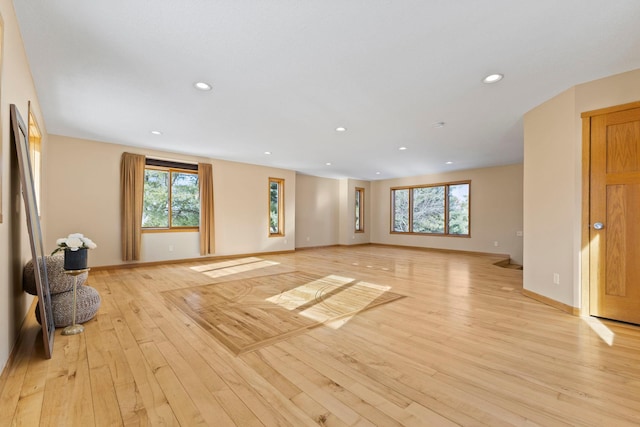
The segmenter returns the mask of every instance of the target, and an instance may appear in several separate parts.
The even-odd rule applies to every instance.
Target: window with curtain
[[[153,159],[147,159],[144,174],[144,185],[142,227],[144,231],[198,231],[200,220],[200,195],[198,169],[198,165],[174,162],[160,161]]]
[[[181,231],[199,231],[200,249],[201,255],[213,254],[215,249],[214,228],[213,171],[210,163],[192,164],[154,159],[148,159],[144,156],[131,153],[123,153],[121,162],[122,256],[123,261],[139,260],[141,256],[141,234],[143,230],[148,232]]]

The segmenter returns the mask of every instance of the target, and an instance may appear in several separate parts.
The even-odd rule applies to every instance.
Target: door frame
[[[579,313],[582,316],[590,316],[590,203],[591,163],[591,117],[596,116],[633,109],[640,108],[640,101],[630,103],[589,111],[581,113],[582,125],[582,195],[581,234],[580,288],[581,294],[580,300],[581,302]]]

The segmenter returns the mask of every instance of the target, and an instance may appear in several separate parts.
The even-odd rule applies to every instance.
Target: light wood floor
[[[52,360],[43,360],[38,326],[30,316],[15,356],[0,378],[0,425],[51,426],[131,425],[286,426],[326,425],[427,426],[472,425],[615,426],[640,425],[640,328],[620,323],[580,319],[522,296],[522,272],[493,266],[496,257],[370,246],[305,250],[290,254],[266,256],[248,261],[206,262],[90,272],[89,284],[101,293],[102,305],[97,317],[88,323],[82,335],[62,336],[57,330]],[[338,275],[384,286],[406,297],[252,351],[236,356],[164,296],[164,291],[285,273],[293,270],[321,276]]]

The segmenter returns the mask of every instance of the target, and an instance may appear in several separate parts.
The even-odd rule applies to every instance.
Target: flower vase
[[[88,254],[88,248],[80,248],[76,250],[64,249],[64,270],[82,270],[87,268],[88,260],[87,258]]]

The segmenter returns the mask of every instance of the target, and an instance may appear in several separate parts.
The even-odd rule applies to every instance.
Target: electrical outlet
[[[555,285],[559,285],[560,283],[560,277],[559,273],[554,273],[553,276],[553,282]]]
[[[307,243],[308,242],[310,241],[310,237],[307,236],[306,239]]]
[[[174,251],[174,247],[173,245],[169,245],[168,248],[169,252],[173,252]]]
[[[284,244],[287,244],[287,239],[284,239]]]
[[[494,246],[497,247],[499,246],[499,242],[498,241],[494,241]]]

